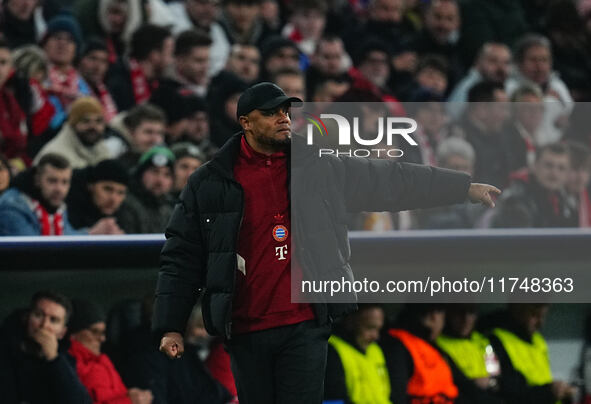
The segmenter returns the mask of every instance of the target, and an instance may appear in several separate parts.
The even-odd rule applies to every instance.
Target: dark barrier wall
[[[584,264],[591,270],[591,230],[573,229],[548,230],[543,229],[511,230],[496,229],[483,231],[467,230],[383,232],[350,232],[353,263],[363,265],[377,255],[389,258],[398,264],[431,265],[435,263],[445,265],[459,263],[483,263],[500,266],[524,264],[528,265],[550,261],[560,263],[564,266]],[[165,237],[158,235],[131,235],[127,236],[89,236],[77,237],[71,236],[49,237],[0,237],[0,270],[64,269],[81,268],[109,269],[125,267],[132,268],[156,268]]]
[[[0,238],[0,319],[16,307],[25,305],[34,291],[46,288],[56,289],[74,297],[84,296],[101,302],[107,307],[120,300],[128,298],[139,298],[153,293],[158,269],[159,253],[165,237],[157,235],[136,236],[58,237],[22,237]],[[567,268],[591,269],[591,232],[577,229],[569,230],[463,231],[415,231],[386,233],[380,234],[351,232],[352,264],[357,275],[363,272],[376,255],[392,261],[392,275],[396,274],[397,266],[427,268],[436,265],[441,271],[458,266],[485,265],[492,275],[497,270],[511,268],[517,273],[521,268],[552,267],[559,273]],[[589,305],[585,304],[555,305],[552,317],[554,326],[546,326],[546,333],[555,338],[582,338],[584,321]]]

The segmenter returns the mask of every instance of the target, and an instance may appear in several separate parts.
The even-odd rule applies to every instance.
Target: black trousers
[[[227,343],[240,404],[320,404],[323,398],[327,351],[327,343],[331,330],[329,325],[319,326],[315,320],[311,320],[292,325],[280,327],[234,336]]]

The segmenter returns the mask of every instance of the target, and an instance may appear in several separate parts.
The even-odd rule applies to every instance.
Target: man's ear
[[[251,125],[249,120],[247,116],[240,116],[239,118],[239,122],[244,131],[249,130]]]

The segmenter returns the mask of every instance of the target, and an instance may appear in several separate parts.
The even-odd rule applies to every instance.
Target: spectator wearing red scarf
[[[152,91],[156,88],[166,69],[172,64],[173,58],[174,40],[169,29],[153,25],[147,24],[138,29],[131,37],[129,58],[122,59],[111,67],[105,82],[120,111],[129,109],[135,105],[145,102],[150,98]]]
[[[81,75],[88,84],[94,96],[98,98],[103,108],[104,116],[106,122],[110,122],[118,113],[117,107],[113,99],[104,82],[109,65],[109,52],[106,44],[101,40],[97,38],[91,38],[87,43],[82,53],[78,68]]]
[[[84,81],[74,66],[75,59],[82,47],[82,39],[80,26],[73,16],[65,14],[54,17],[49,21],[46,35],[43,41],[43,47],[50,62],[48,78],[46,85],[51,101],[55,108],[56,113],[51,124],[52,128],[58,128],[65,119],[71,104],[79,97],[92,94],[88,84]]]
[[[113,218],[102,219],[89,229],[74,230],[69,222],[66,206],[64,202],[69,190],[72,171],[69,161],[60,155],[49,153],[41,158],[36,167],[31,168],[18,175],[14,180],[13,186],[4,192],[0,197],[0,236],[36,236],[90,234],[112,234],[117,232],[118,228]]]

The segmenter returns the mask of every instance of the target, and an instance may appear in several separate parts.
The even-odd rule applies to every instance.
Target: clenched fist
[[[162,337],[160,346],[159,350],[165,353],[168,357],[173,359],[180,358],[184,352],[184,346],[183,337],[180,333],[176,332],[168,332]]]

